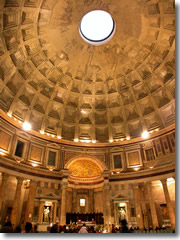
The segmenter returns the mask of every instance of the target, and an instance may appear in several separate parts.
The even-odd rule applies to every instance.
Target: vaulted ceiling
[[[163,128],[175,122],[175,3],[171,0],[86,0],[5,0],[0,3],[0,108],[11,116],[23,122],[30,122],[32,129],[61,137],[68,140],[80,139],[81,141],[92,140],[99,142],[106,142],[110,140],[116,140],[139,137],[144,130],[150,131]],[[113,38],[108,42],[99,46],[90,45],[83,40],[79,33],[79,25],[82,18],[86,13],[96,9],[104,10],[110,13],[115,21],[116,29]]]

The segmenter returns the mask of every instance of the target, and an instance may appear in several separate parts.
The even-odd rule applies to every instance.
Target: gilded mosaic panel
[[[101,175],[101,173],[100,169],[94,162],[87,160],[78,160],[74,162],[69,166],[69,170],[71,170],[72,171],[71,176],[75,177],[86,178],[97,177]]]

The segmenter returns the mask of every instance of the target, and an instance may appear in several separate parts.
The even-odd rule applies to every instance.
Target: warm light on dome
[[[82,115],[83,114],[86,114],[86,111],[85,110],[81,110]]]
[[[142,134],[142,138],[148,138],[149,134],[147,131],[144,131]]]
[[[4,155],[8,152],[7,151],[1,148],[0,149],[0,155]]]
[[[91,141],[92,140],[86,139],[80,139],[80,142],[90,143]]]
[[[38,165],[36,163],[32,163],[32,166],[35,167]]]
[[[23,125],[23,129],[27,131],[31,129],[31,124],[27,122],[24,122]]]
[[[174,178],[170,177],[172,178],[168,178],[167,180],[167,184],[174,183],[175,182]]]
[[[80,34],[82,38],[86,41],[91,44],[97,45],[102,44],[107,41],[113,36],[115,28],[115,23],[113,19],[110,14],[105,11],[101,10],[93,10],[95,11],[88,12],[82,19],[80,25]]]

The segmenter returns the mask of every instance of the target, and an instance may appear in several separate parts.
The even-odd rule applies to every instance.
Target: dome
[[[7,0],[1,6],[0,68],[0,108],[10,117],[21,123],[29,122],[35,132],[46,134],[67,141],[73,141],[85,143],[105,143],[140,137],[143,131],[152,131],[165,128],[175,122],[175,32],[174,1],[141,1],[133,0],[105,1],[107,2],[88,0],[90,1],[81,0],[77,2],[65,1],[22,1],[24,2]],[[109,13],[114,21],[116,29],[112,38],[100,45],[93,45],[83,40],[79,32],[80,23],[83,17],[92,10],[101,10]]]

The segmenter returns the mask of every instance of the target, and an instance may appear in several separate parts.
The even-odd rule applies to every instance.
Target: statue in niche
[[[126,210],[124,206],[122,207],[118,207],[119,223],[122,222],[120,221],[127,218],[126,214]]]
[[[50,210],[49,206],[48,206],[44,208],[43,217],[43,222],[48,222],[49,224],[50,220]]]

